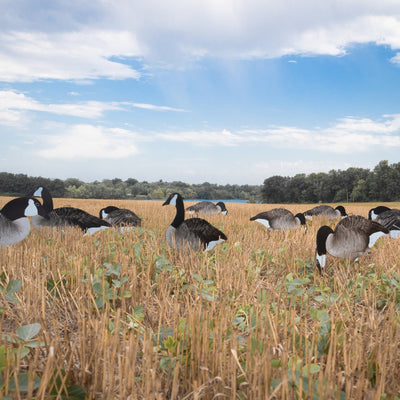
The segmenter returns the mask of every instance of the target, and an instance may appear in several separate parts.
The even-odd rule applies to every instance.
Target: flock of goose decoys
[[[400,237],[400,210],[381,206],[371,209],[368,214],[368,219],[358,215],[348,216],[343,206],[333,207],[326,205],[320,205],[301,213],[294,215],[288,209],[276,208],[256,215],[249,220],[261,223],[270,230],[285,230],[303,226],[306,233],[306,219],[312,220],[314,216],[332,219],[342,218],[334,230],[326,225],[320,227],[317,232],[316,243],[316,263],[320,273],[325,266],[327,253],[335,257],[357,260],[359,256],[368,253],[378,238],[384,235],[396,238]],[[91,233],[114,226],[123,229],[141,226],[141,219],[133,211],[110,206],[101,209],[98,217],[78,208],[64,207],[54,209],[52,196],[46,187],[38,187],[26,196],[10,200],[0,211],[0,247],[12,245],[24,239],[30,233],[30,218],[33,226],[40,231],[43,227],[55,227],[76,226],[86,233]],[[166,240],[171,247],[177,250],[187,249],[208,251],[213,249],[216,244],[227,240],[226,235],[203,218],[196,217],[200,214],[213,215],[220,213],[225,216],[228,212],[223,202],[213,203],[209,201],[202,201],[187,208],[189,214],[196,216],[185,220],[185,211],[183,197],[178,193],[172,193],[162,205],[176,206],[176,216],[166,230]]]

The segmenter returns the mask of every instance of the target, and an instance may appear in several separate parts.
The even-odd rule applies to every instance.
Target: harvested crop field
[[[80,230],[71,228],[62,232],[32,230],[27,238],[13,246],[0,249],[1,316],[0,371],[0,398],[23,399],[217,399],[395,399],[400,397],[400,240],[380,238],[370,254],[360,257],[359,263],[328,256],[324,275],[320,275],[315,267],[315,237],[320,224],[337,225],[326,220],[307,222],[307,234],[300,229],[282,232],[268,231],[260,224],[248,221],[250,217],[280,205],[226,203],[229,215],[204,217],[229,238],[209,253],[177,252],[168,247],[164,232],[175,216],[175,207],[161,207],[162,201],[134,201],[54,199],[55,207],[70,205],[97,215],[101,208],[111,204],[130,209],[142,218],[142,227],[124,233],[110,228],[85,237]],[[376,204],[350,203],[345,205],[348,213],[366,216]],[[306,211],[311,205],[283,205],[294,213]],[[400,203],[390,203],[389,207],[400,208]]]

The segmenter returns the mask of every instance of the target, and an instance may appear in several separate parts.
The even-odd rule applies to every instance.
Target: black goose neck
[[[41,195],[43,202],[43,207],[47,213],[53,211],[53,200],[51,195],[47,188],[42,187],[42,195]]]
[[[317,251],[318,255],[323,255],[327,253],[326,246],[326,241],[328,237],[333,231],[330,227],[325,225],[320,228],[319,229],[317,233],[316,243],[317,245]]]
[[[171,224],[174,228],[176,228],[184,221],[185,215],[184,205],[183,200],[181,196],[177,196],[176,201],[176,214],[174,219]]]

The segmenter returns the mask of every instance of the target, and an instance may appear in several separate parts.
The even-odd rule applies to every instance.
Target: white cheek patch
[[[316,257],[319,264],[322,270],[323,269],[324,269],[326,261],[326,254],[322,254],[324,255],[317,255],[317,257]]]
[[[101,212],[101,218],[105,219],[106,217],[107,219],[108,213],[106,213],[103,209]]]
[[[176,201],[178,196],[175,194],[172,198],[169,204],[173,206],[176,206]]]
[[[211,251],[215,246],[217,244],[225,241],[224,239],[220,239],[218,240],[209,242],[205,250],[203,251]]]
[[[256,219],[255,221],[260,223],[268,228],[272,228],[271,227],[268,220],[259,218],[260,219]]]
[[[31,199],[28,200],[28,205],[25,210],[24,215],[27,216],[34,216],[38,215],[38,210],[36,206],[35,207],[35,202]]]
[[[227,216],[227,211],[222,211],[221,214],[225,216],[226,214]]]
[[[42,197],[42,192],[43,188],[41,187],[39,188],[34,192],[33,197]]]
[[[375,232],[369,236],[369,242],[368,247],[370,247],[371,248],[380,237],[385,236],[386,236],[386,234],[382,232]]]
[[[371,220],[375,220],[377,218],[378,214],[377,214],[373,211],[371,211]]]

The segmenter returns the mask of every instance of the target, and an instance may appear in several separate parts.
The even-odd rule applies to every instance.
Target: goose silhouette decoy
[[[174,219],[168,227],[166,231],[166,240],[171,247],[177,250],[181,250],[187,248],[191,248],[194,250],[202,250],[207,251],[212,250],[217,243],[227,240],[226,235],[205,220],[200,218],[192,218],[185,220],[185,210],[182,196],[178,193],[172,193],[162,205],[172,205],[176,207],[176,214]]]
[[[201,201],[187,208],[186,210],[190,214],[196,215],[200,214],[209,215],[215,215],[220,213],[225,216],[228,212],[226,208],[225,203],[221,201],[215,204],[209,201]]]
[[[327,205],[320,205],[304,212],[305,218],[311,220],[312,220],[313,216],[318,217],[327,217],[331,219],[336,219],[340,217],[342,218],[347,217],[347,214],[344,207],[340,205],[335,208],[332,207]]]
[[[400,238],[400,209],[391,209],[385,206],[379,206],[369,210],[368,217],[370,220],[374,220],[379,223],[390,231],[390,236],[394,238]]]
[[[300,213],[293,215],[293,213],[288,210],[284,208],[276,208],[265,212],[262,212],[250,218],[250,221],[255,221],[260,223],[267,227],[270,230],[279,230],[292,229],[302,225],[306,228],[306,220],[304,214]]]
[[[48,213],[49,219],[45,219],[40,216],[36,216],[32,217],[32,224],[36,229],[40,230],[44,227],[51,227],[62,228],[67,226],[74,227],[78,227],[85,232],[91,234],[97,231],[111,226],[109,223],[81,209],[72,207],[62,207],[54,209],[53,206],[53,199],[48,189],[44,187],[39,187],[31,192],[31,197],[38,197],[42,198],[44,210]]]
[[[137,216],[134,212],[128,209],[124,209],[113,206],[108,206],[101,209],[99,213],[100,218],[106,221],[113,226],[126,227],[141,226],[141,218]]]
[[[389,230],[378,223],[357,215],[353,215],[343,219],[337,224],[335,230],[325,225],[320,227],[317,233],[316,242],[316,262],[318,270],[322,273],[323,268],[325,267],[326,257],[327,253],[335,257],[357,260],[359,256],[370,253],[370,249],[381,236],[389,234]]]
[[[0,247],[5,247],[16,243],[24,239],[29,234],[31,225],[28,216],[33,217],[39,215],[44,219],[48,219],[49,217],[40,203],[36,199],[27,197],[20,197],[10,201],[4,205],[0,212]]]

